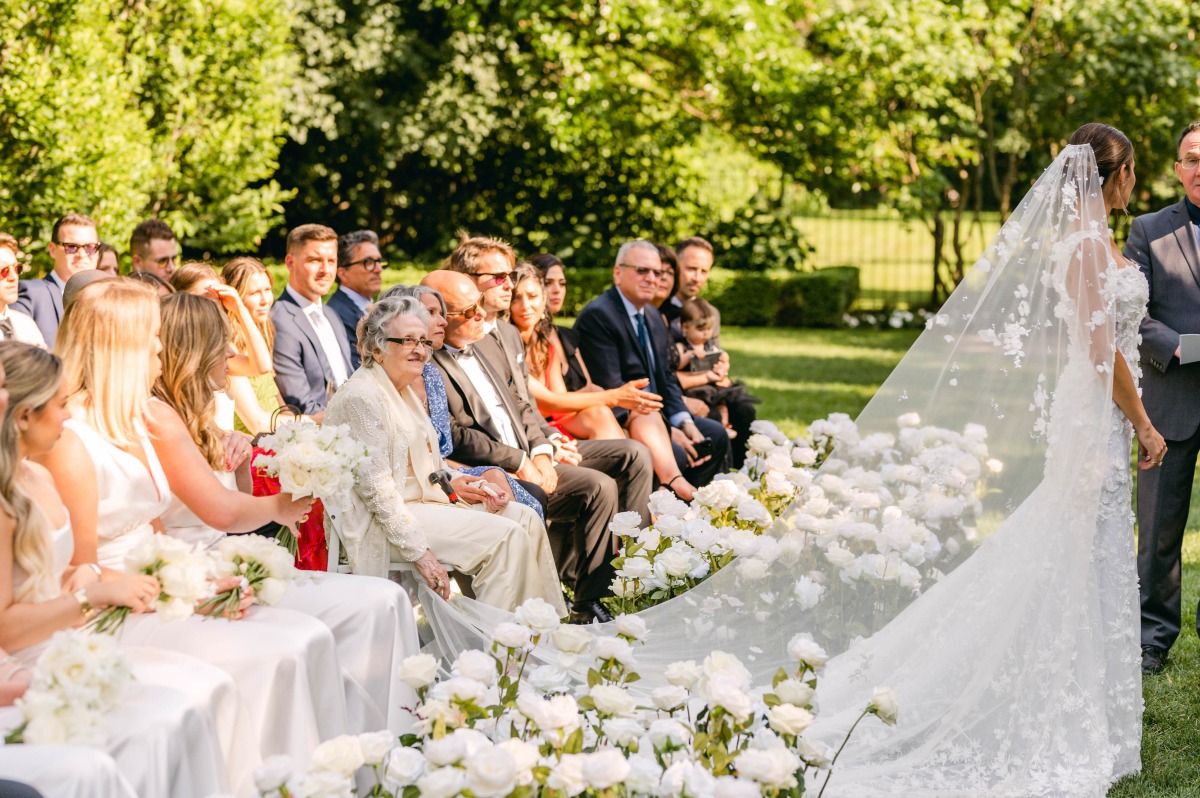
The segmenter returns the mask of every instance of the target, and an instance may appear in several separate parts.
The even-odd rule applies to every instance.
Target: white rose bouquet
[[[210,581],[210,560],[203,551],[185,542],[160,534],[150,534],[126,556],[126,572],[154,576],[160,584],[160,593],[150,605],[163,621],[181,619],[194,614],[197,605],[212,597],[213,587]],[[119,630],[133,610],[127,607],[113,606],[98,613],[88,626],[95,631],[112,634]]]
[[[252,534],[226,536],[219,543],[215,552],[211,552],[213,575],[219,578],[235,577],[240,580],[239,584],[219,592],[201,607],[209,616],[236,617],[245,589],[253,590],[258,604],[273,605],[280,601],[291,583],[299,576],[291,553],[275,540]]]
[[[104,723],[126,687],[134,681],[129,664],[113,639],[107,636],[89,635],[74,631],[55,633],[34,668],[30,687],[16,703],[24,718],[23,722],[5,737],[5,743],[103,745],[106,737]]]
[[[258,457],[254,462],[265,474],[279,479],[281,491],[298,498],[309,496],[320,499],[329,506],[353,489],[355,471],[368,459],[367,449],[353,438],[345,425],[317,425],[310,422],[297,421],[281,424],[275,433],[263,437],[259,445],[270,453]]]

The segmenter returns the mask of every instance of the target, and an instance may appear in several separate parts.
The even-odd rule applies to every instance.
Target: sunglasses
[[[446,310],[445,315],[447,318],[452,317],[474,318],[478,312],[480,303],[479,301],[461,310],[455,311]]]
[[[100,250],[100,243],[81,244],[62,242],[57,243],[63,248],[68,255],[74,255],[81,251],[85,252],[89,256],[94,256]]]
[[[20,263],[13,265],[0,267],[0,279],[7,279],[14,274],[18,276],[23,272],[23,267]]]
[[[507,272],[489,273],[473,273],[471,276],[488,278],[487,282],[494,286],[498,286],[507,282],[511,282],[513,278],[513,273],[510,271]]]

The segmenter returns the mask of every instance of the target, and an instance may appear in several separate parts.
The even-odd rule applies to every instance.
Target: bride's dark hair
[[[1088,144],[1092,147],[1099,175],[1107,189],[1109,176],[1116,173],[1124,166],[1132,163],[1134,155],[1133,145],[1125,134],[1116,128],[1103,123],[1095,122],[1086,124],[1075,130],[1067,144],[1074,145]]]

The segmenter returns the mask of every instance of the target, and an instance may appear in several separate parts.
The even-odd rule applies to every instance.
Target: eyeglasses
[[[164,267],[170,264],[174,264],[178,259],[178,255],[172,255],[154,259],[153,262],[160,267]]]
[[[100,243],[81,244],[62,242],[58,242],[59,246],[63,247],[65,251],[68,255],[75,255],[81,250],[89,256],[93,256],[97,254],[100,248]]]
[[[472,273],[472,276],[490,278],[486,281],[489,282],[494,286],[498,286],[507,282],[511,282],[513,273],[510,271],[507,272],[487,273]]]
[[[347,263],[343,268],[350,268],[356,265],[362,265],[365,270],[372,270],[385,268],[388,266],[388,262],[380,258],[371,257]]]
[[[433,347],[433,340],[408,336],[401,338],[387,337],[386,341],[398,344],[402,347],[402,350],[413,351],[419,345],[423,346],[426,351],[431,351]]]
[[[1184,170],[1189,171],[1196,169],[1199,164],[1200,166],[1200,158],[1190,156],[1179,161],[1179,162]]]
[[[478,301],[473,304],[461,310],[455,311],[446,310],[445,315],[447,318],[452,317],[462,317],[466,319],[473,318],[477,315],[479,308],[480,302]]]
[[[7,265],[0,268],[0,279],[7,279],[14,274],[18,276],[24,271],[23,264],[16,264],[11,266]]]
[[[633,269],[639,278],[644,278],[652,275],[656,279],[663,274],[663,270],[650,267],[638,266],[631,264],[617,264],[621,268]]]

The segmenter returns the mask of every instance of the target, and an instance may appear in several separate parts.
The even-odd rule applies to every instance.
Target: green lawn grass
[[[787,435],[800,435],[810,421],[836,411],[857,415],[915,338],[916,331],[784,330],[722,328],[722,346],[730,352],[733,375],[746,382],[763,401],[758,416],[775,421]],[[1192,511],[1184,546],[1184,606],[1183,631],[1163,674],[1146,679],[1143,687],[1146,705],[1143,728],[1143,773],[1124,780],[1109,793],[1112,798],[1163,798],[1179,796],[1200,796],[1200,643],[1195,632],[1195,610],[1200,594],[1200,488],[1193,490]]]

